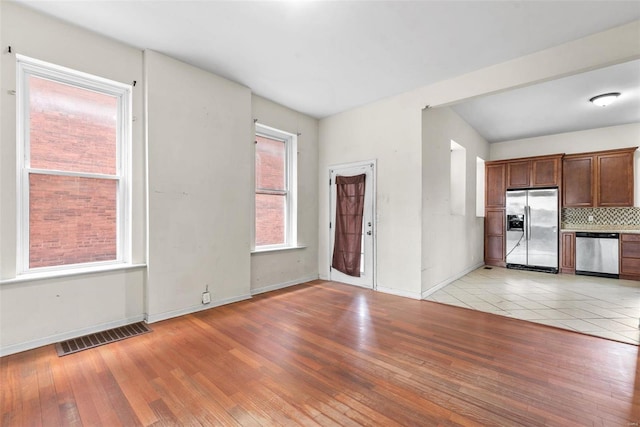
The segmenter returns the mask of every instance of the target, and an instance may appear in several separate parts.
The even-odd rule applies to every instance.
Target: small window
[[[263,250],[296,246],[296,193],[295,189],[296,179],[296,147],[297,139],[295,135],[262,125],[256,124],[255,163],[255,246],[257,250]]]
[[[19,239],[18,272],[23,273],[70,268],[84,268],[108,264],[128,262],[129,244],[129,172],[131,87],[126,85],[18,55],[18,159],[21,173],[19,181]]]

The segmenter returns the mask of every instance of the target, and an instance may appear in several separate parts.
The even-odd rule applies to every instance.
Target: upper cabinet
[[[507,164],[507,188],[525,188],[530,186],[531,162],[527,160],[525,161],[509,161]]]
[[[507,162],[507,188],[551,187],[560,185],[561,167],[562,154],[557,155],[534,157],[530,158],[511,160]]]
[[[560,186],[562,173],[562,160],[563,154],[551,156],[535,158],[531,160],[531,186],[535,187]]]
[[[487,162],[485,169],[485,208],[500,208],[505,206],[506,176],[506,164],[503,162]]]
[[[607,152],[596,155],[596,205],[603,207],[634,206],[634,153],[636,148],[618,152]]]
[[[566,155],[563,161],[563,207],[593,207],[595,198],[594,176],[595,166],[595,160],[594,156],[588,155]]]
[[[622,149],[588,153],[565,155],[563,162],[563,207],[618,207],[633,206],[634,182],[634,153],[637,147]]]

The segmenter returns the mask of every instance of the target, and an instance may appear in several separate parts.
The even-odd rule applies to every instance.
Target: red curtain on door
[[[336,176],[336,217],[334,247],[332,262],[332,267],[345,274],[355,277],[360,277],[360,267],[364,200],[366,174],[348,177],[342,176]]]

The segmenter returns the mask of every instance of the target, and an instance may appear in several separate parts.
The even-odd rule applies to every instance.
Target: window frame
[[[105,267],[121,265],[126,266],[131,264],[132,220],[132,186],[131,182],[132,170],[132,85],[126,84],[21,55],[16,55],[17,64],[17,107],[16,111],[17,129],[17,148],[16,152],[17,164],[17,263],[17,275],[42,274],[69,271],[87,272],[104,270]],[[32,174],[99,179],[116,180],[116,258],[112,260],[88,262],[30,268],[30,229],[30,182],[28,177]],[[116,169],[114,174],[107,174],[58,170],[54,169],[32,168],[30,163],[29,88],[29,76],[32,76],[115,97],[117,101],[116,132]]]
[[[257,215],[255,207],[254,210],[253,233],[253,252],[269,251],[294,248],[298,247],[297,242],[297,135],[258,123],[255,123],[255,135],[277,140],[282,141],[285,145],[285,190],[282,192],[285,196],[285,221],[284,230],[285,236],[284,243],[280,244],[266,245],[256,245],[256,229]],[[259,189],[255,177],[258,173],[255,169],[257,151],[254,150],[254,206],[257,194],[274,194],[273,190],[265,189]]]

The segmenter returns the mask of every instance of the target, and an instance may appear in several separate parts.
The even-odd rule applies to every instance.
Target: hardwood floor
[[[261,295],[246,301],[150,325],[152,333],[59,358],[52,345],[0,359],[2,426],[115,425],[238,425],[249,426],[312,425],[433,426],[437,425],[562,426],[633,426],[640,421],[640,376],[638,368],[638,347],[522,321],[425,301],[417,301],[330,282],[317,281]]]

